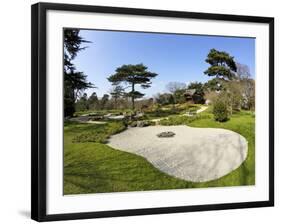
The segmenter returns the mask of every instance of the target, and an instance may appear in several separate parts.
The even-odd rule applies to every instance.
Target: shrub
[[[146,126],[155,126],[156,124],[156,122],[154,121],[147,120],[146,122]]]
[[[217,121],[222,122],[227,121],[229,119],[230,113],[229,107],[227,101],[222,99],[219,99],[219,98],[214,102],[213,109],[214,119]]]
[[[133,121],[129,123],[129,126],[132,127],[143,127],[152,126],[156,125],[156,122],[147,120],[142,120],[144,121]]]
[[[133,122],[129,122],[128,125],[131,127],[136,127],[137,125],[137,121],[131,121]]]
[[[160,108],[161,109],[155,109],[154,111],[148,112],[147,111],[147,116],[145,117],[147,120],[148,116],[150,118],[154,118],[165,117],[171,115],[178,114],[182,111],[179,109],[171,107],[173,108],[165,110]]]
[[[172,116],[166,119],[163,119],[159,121],[160,125],[168,126],[173,125],[187,125],[196,120],[205,119],[210,119],[212,116],[208,114],[201,114],[203,115],[198,114],[196,115],[191,117],[185,116]]]
[[[173,116],[169,117],[170,118],[160,120],[160,125],[168,126],[173,125],[180,125],[185,124],[189,122],[189,117],[185,116]]]
[[[105,143],[107,142],[107,140],[111,135],[119,133],[126,129],[125,125],[121,122],[109,122],[108,124],[104,125],[98,125],[94,127],[90,126],[93,127],[89,130],[86,130],[81,133],[73,138],[73,142],[76,143],[90,142]]]

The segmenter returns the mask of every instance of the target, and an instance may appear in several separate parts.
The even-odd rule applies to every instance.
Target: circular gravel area
[[[116,149],[136,154],[145,158],[157,168],[163,172],[181,179],[194,182],[203,182],[217,179],[229,173],[240,166],[247,156],[248,148],[248,144],[245,138],[239,134],[235,132],[223,129],[209,128],[195,128],[182,125],[178,126],[154,126],[138,128],[139,127],[131,128],[113,136],[109,140],[108,145]],[[171,138],[160,138],[156,136],[161,132],[165,132],[170,131],[175,132],[175,136]]]

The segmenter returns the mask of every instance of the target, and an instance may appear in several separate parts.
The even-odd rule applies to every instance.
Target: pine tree
[[[138,91],[136,91],[136,85],[140,85],[141,88],[145,89],[150,87],[151,85],[151,79],[156,77],[158,74],[148,71],[146,66],[142,64],[138,64],[134,65],[128,64],[130,65],[123,65],[120,67],[116,68],[116,73],[108,77],[108,80],[114,84],[114,85],[118,85],[122,83],[126,84],[126,88],[131,88],[131,91],[126,93],[126,96],[130,97],[132,102],[132,108],[134,111],[135,107],[135,99],[144,97],[144,94]]]
[[[207,56],[206,62],[210,64],[210,66],[204,73],[209,76],[215,76],[217,80],[218,79],[227,80],[231,80],[235,78],[235,74],[237,69],[236,64],[234,60],[234,57],[229,55],[227,52],[222,51],[218,51],[215,49],[211,49]]]
[[[81,47],[81,43],[90,42],[85,40],[79,35],[79,29],[64,29],[64,116],[72,116],[75,111],[75,103],[79,95],[83,91],[88,88],[93,88],[93,84],[87,81],[87,76],[83,72],[77,71],[75,66],[72,61],[76,57],[78,52],[86,48],[85,47]]]

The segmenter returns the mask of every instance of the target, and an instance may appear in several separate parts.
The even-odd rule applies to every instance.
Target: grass
[[[196,187],[206,187],[227,186],[250,185],[255,185],[255,119],[252,113],[243,111],[242,112],[238,112],[232,115],[229,121],[225,122],[216,122],[213,118],[209,119],[199,119],[194,121],[189,124],[189,126],[202,128],[206,127],[217,128],[221,128],[231,130],[240,134],[246,138],[248,142],[248,155],[246,159],[239,168],[227,175],[219,179],[208,182],[202,183],[198,183]]]
[[[87,134],[91,131],[103,129],[112,131],[113,127],[111,124],[78,124],[73,122],[65,124],[64,133],[64,194],[73,194],[111,192],[138,191],[146,190],[163,189],[184,188],[191,187],[190,183],[167,175],[155,168],[146,160],[139,156],[113,149],[107,145],[93,141],[89,142],[73,142],[73,139],[82,134]],[[101,136],[104,136],[104,132],[99,132]],[[117,127],[115,131],[120,131]]]
[[[181,116],[173,116],[166,125],[181,124],[187,124],[193,127],[209,127],[229,129],[241,134],[248,140],[248,157],[241,166],[229,174],[216,180],[200,183],[195,183],[179,179],[168,175],[160,171],[153,166],[145,159],[139,156],[114,149],[102,143],[112,134],[122,131],[124,128],[121,122],[110,122],[106,124],[87,124],[65,123],[64,134],[64,194],[100,193],[103,192],[119,192],[168,189],[198,188],[201,187],[217,187],[230,186],[251,185],[255,184],[255,123],[255,119],[252,113],[244,111],[233,114],[229,121],[222,123],[214,121],[209,109],[202,113],[197,118],[192,120],[189,118]],[[77,142],[77,136],[88,136],[82,138]]]
[[[171,125],[188,125],[196,120],[204,119],[208,119],[212,118],[212,116],[208,114],[196,114],[198,115],[190,116],[171,116],[165,119],[160,120],[160,125],[168,126]]]
[[[78,124],[76,123],[68,124],[68,129],[74,128],[76,133],[79,133],[72,138],[73,143],[93,142],[102,143],[106,143],[108,138],[112,135],[120,132],[126,129],[126,128],[123,122],[109,122],[105,124],[98,124],[100,125],[94,124],[89,125],[87,124]]]
[[[163,107],[158,108],[154,108],[150,111],[148,111],[145,113],[148,119],[167,118],[167,117],[175,115],[179,115],[185,113],[189,111],[198,111],[196,110],[200,109],[200,105],[191,104],[187,104],[181,104],[167,105]]]
[[[65,151],[64,178],[64,194],[71,194],[113,192],[136,191],[151,190],[155,189],[184,188],[189,187],[189,183],[169,176],[159,171],[141,157],[129,153],[125,153],[111,148],[105,145],[98,143],[81,143],[72,148],[72,150]],[[79,161],[77,161],[77,157],[79,157]]]

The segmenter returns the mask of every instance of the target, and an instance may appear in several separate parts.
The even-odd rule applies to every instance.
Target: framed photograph
[[[274,18],[144,9],[45,3],[32,4],[32,209],[32,220],[45,221],[122,216],[198,211],[274,206]]]

